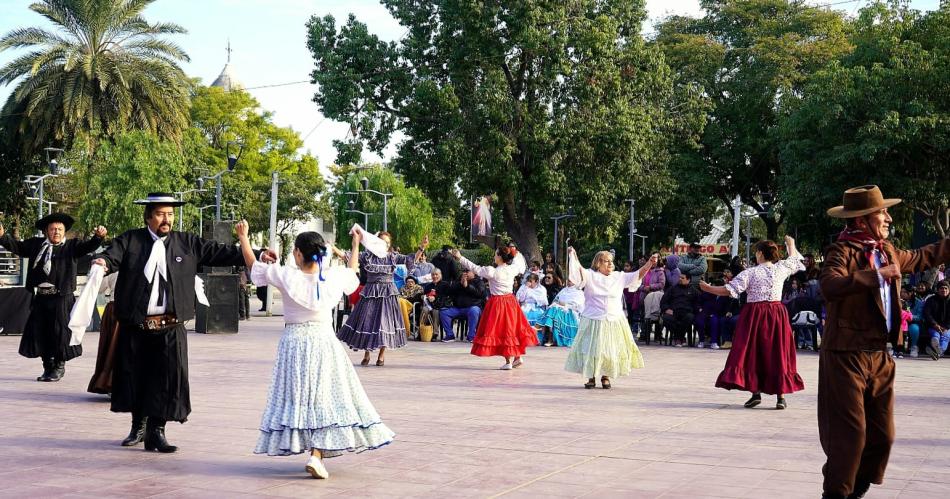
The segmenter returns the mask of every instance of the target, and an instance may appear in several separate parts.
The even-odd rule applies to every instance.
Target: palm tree
[[[162,35],[186,33],[185,29],[174,23],[148,23],[140,14],[153,0],[40,0],[29,8],[52,22],[58,28],[54,31],[33,27],[15,29],[0,38],[0,51],[8,49],[31,49],[0,69],[0,84],[7,85],[19,81],[0,112],[14,126],[10,127],[27,157],[51,144],[69,147],[77,140],[85,140],[93,151],[98,136],[107,137],[129,129],[142,129],[178,143],[187,124],[190,82],[178,62],[189,60],[187,55],[178,45],[162,39]]]

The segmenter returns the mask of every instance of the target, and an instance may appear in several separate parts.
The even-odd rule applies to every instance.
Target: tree
[[[815,206],[832,206],[840,202],[841,192],[848,187],[877,183],[888,196],[903,198],[907,206],[924,216],[942,238],[950,234],[950,103],[950,3],[944,2],[938,10],[924,14],[906,7],[905,2],[876,2],[862,9],[853,26],[853,51],[814,75],[809,81],[801,100],[783,123],[782,134],[785,141],[781,157],[786,167],[782,177],[783,197],[792,223],[807,223],[814,218]],[[819,213],[819,223],[823,228],[827,222]]]
[[[364,147],[379,154],[397,131],[404,135],[392,166],[432,199],[438,212],[455,212],[472,195],[496,194],[504,228],[526,254],[539,257],[539,236],[549,216],[573,206],[579,216],[573,226],[583,238],[616,239],[626,217],[621,200],[634,195],[643,216],[658,212],[665,199],[652,193],[677,188],[669,167],[678,146],[696,138],[702,125],[702,102],[694,86],[676,86],[659,50],[646,44],[639,34],[646,13],[642,1],[584,0],[569,2],[534,0],[489,2],[386,0],[382,1],[408,32],[400,43],[383,43],[352,16],[338,29],[332,16],[310,18],[308,46],[317,64],[311,78],[319,87],[314,99],[326,117],[350,124],[350,140],[338,143],[338,164],[356,163]]]
[[[0,50],[28,48],[32,50],[0,68],[0,84],[7,85],[19,81],[3,107],[1,114],[19,116],[17,126],[9,130],[28,158],[51,144],[69,149],[75,140],[82,138],[93,151],[98,135],[111,137],[130,129],[143,129],[167,140],[180,141],[183,130],[187,128],[188,90],[187,78],[178,63],[189,59],[179,46],[163,39],[163,35],[185,33],[184,29],[176,24],[147,22],[140,13],[155,0],[40,0],[29,8],[57,26],[56,32],[34,27],[14,29],[0,39]]]
[[[278,201],[278,233],[283,237],[298,222],[317,216],[327,219],[331,216],[328,200],[324,198],[325,184],[316,159],[308,153],[300,154],[303,142],[299,134],[291,128],[279,127],[272,122],[272,113],[260,110],[260,105],[248,92],[195,85],[192,90],[191,127],[185,134],[185,154],[193,173],[203,169],[205,175],[218,173],[227,167],[227,148],[233,153],[242,151],[234,172],[222,175],[222,204],[234,207],[236,216],[246,218],[254,230],[266,230],[269,225],[269,212],[272,172],[278,172],[280,183]],[[194,199],[203,204],[214,204],[214,183],[210,181],[204,185],[208,192]],[[185,178],[188,185],[193,184],[199,174],[191,173]],[[188,217],[193,220],[198,217],[197,211],[192,211]],[[231,213],[229,208],[222,213]]]
[[[346,249],[350,240],[348,234],[354,223],[364,224],[363,215],[347,212],[349,200],[353,200],[355,209],[369,214],[369,230],[374,233],[383,230],[383,204],[381,196],[370,193],[359,193],[361,178],[367,178],[370,189],[393,194],[388,203],[388,230],[391,234],[393,247],[398,248],[404,253],[413,253],[420,245],[424,237],[428,234],[432,248],[449,243],[452,238],[452,216],[438,216],[434,211],[433,205],[419,188],[407,186],[392,170],[377,165],[369,168],[363,167],[336,166],[331,169],[338,182],[334,188],[333,204],[339,245]],[[348,192],[358,193],[351,196]]]
[[[180,149],[174,144],[143,131],[131,131],[116,135],[113,141],[101,144],[86,180],[87,196],[78,208],[77,230],[86,231],[100,224],[106,226],[111,234],[119,234],[127,230],[144,226],[142,206],[134,204],[135,200],[144,198],[149,192],[174,192],[182,189],[188,168]],[[81,171],[74,175],[84,175]]]
[[[781,140],[776,133],[777,126],[786,109],[786,100],[800,94],[807,77],[835,58],[849,50],[844,21],[839,13],[820,7],[811,7],[801,0],[702,0],[701,5],[706,12],[703,18],[672,17],[657,25],[657,40],[681,82],[693,82],[701,86],[714,104],[694,163],[702,175],[716,182],[715,195],[726,208],[738,194],[744,203],[754,208],[768,227],[768,238],[775,239],[784,215],[771,199],[776,195],[783,164],[779,159]]]

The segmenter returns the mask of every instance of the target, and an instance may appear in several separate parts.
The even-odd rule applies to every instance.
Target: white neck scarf
[[[52,244],[47,237],[44,241],[35,259],[34,268],[39,266],[40,262],[43,261],[43,270],[48,276],[51,271],[51,259],[53,247],[62,245],[64,243]]]
[[[164,301],[164,297],[159,296],[161,282],[167,282],[167,272],[166,251],[163,239],[158,236],[149,229],[149,233],[154,241],[150,255],[145,265],[144,272],[146,279],[151,285],[151,294],[149,300],[149,304],[156,304],[161,305]]]

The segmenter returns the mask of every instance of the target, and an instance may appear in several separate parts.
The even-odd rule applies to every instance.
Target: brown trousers
[[[847,351],[830,351],[822,350],[820,354],[818,398],[818,425],[821,445],[828,459],[823,467],[825,493],[846,496],[852,492],[856,483],[867,482],[881,485],[895,434],[893,414],[895,367],[893,361],[886,352]]]

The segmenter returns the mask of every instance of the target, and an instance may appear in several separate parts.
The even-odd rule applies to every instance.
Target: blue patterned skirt
[[[391,283],[371,283],[364,287],[359,301],[354,307],[347,319],[346,323],[340,328],[337,334],[338,338],[354,350],[365,350],[372,351],[381,347],[392,348],[399,348],[406,345],[407,334],[395,286]]]
[[[324,458],[339,456],[345,452],[359,452],[375,449],[390,443],[395,434],[384,424],[364,391],[345,349],[335,337],[329,324],[308,322],[300,324],[288,324],[280,340],[266,407],[262,419],[255,453],[281,456],[320,450]]]

